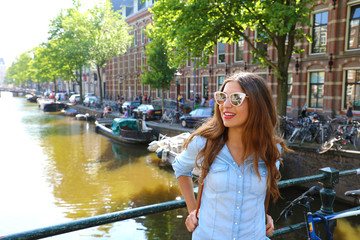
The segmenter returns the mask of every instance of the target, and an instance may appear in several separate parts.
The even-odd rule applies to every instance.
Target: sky
[[[7,67],[9,67],[14,60],[23,53],[34,48],[43,42],[47,42],[48,33],[50,22],[53,19],[61,12],[61,9],[71,8],[73,5],[73,0],[0,0],[0,58],[3,58]],[[81,0],[82,5],[89,7],[93,6],[95,2],[100,0]]]

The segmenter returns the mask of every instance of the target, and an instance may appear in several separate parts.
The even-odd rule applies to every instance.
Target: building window
[[[218,82],[217,86],[218,86],[217,90],[220,90],[221,86],[225,80],[225,76],[218,76],[217,81],[218,79]]]
[[[293,81],[293,74],[288,74],[288,85],[287,100],[287,106],[290,107],[291,107],[292,97]]]
[[[203,77],[202,84],[202,96],[206,98],[204,99],[208,99],[208,91],[209,93],[208,86],[208,77]]]
[[[138,45],[137,44],[137,30],[135,30],[134,33],[134,46]]]
[[[137,72],[137,54],[134,54],[134,72]]]
[[[125,55],[122,55],[122,61],[123,73],[125,73]]]
[[[346,108],[347,102],[351,102],[353,106],[353,110],[360,110],[360,70],[348,70],[347,72],[346,70],[346,75],[345,92],[346,90],[345,96],[346,100],[344,103],[344,108]]]
[[[139,11],[145,8],[146,1],[142,0],[138,0],[138,11]]]
[[[312,72],[314,73],[310,73],[310,84],[309,103],[309,107],[316,108],[322,108],[323,106],[324,85],[324,79],[325,73],[323,72]]]
[[[360,48],[360,38],[359,40],[360,34],[360,26],[359,28],[360,22],[360,5],[358,5],[351,7],[351,8],[349,28],[349,38],[348,43],[349,49],[355,49]]]
[[[242,61],[243,61],[243,57],[244,45],[244,41],[242,38],[239,42],[235,43],[235,62]]]
[[[132,72],[131,71],[131,56],[129,53],[128,58],[128,73]]]
[[[141,54],[141,69],[143,72],[144,68],[145,58],[145,54],[143,51]]]
[[[225,43],[218,42],[217,47],[217,55],[218,63],[225,63]]]
[[[263,35],[263,34],[258,32],[257,30],[256,33],[256,47],[259,51],[264,53],[266,57],[267,53],[267,44],[263,41],[259,40],[263,38],[260,38],[258,40],[258,36],[262,37]],[[258,56],[255,57],[258,58]]]
[[[313,33],[312,53],[321,53],[326,51],[327,33],[328,13],[328,11],[320,13],[314,14]]]
[[[141,30],[141,44],[144,44],[145,35],[144,30]]]

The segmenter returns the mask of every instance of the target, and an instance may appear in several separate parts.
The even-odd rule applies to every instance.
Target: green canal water
[[[0,100],[0,187],[1,191],[0,204],[0,236],[32,229],[44,227],[74,220],[146,205],[173,200],[181,196],[176,180],[171,171],[159,167],[156,155],[148,151],[145,146],[120,145],[113,143],[106,138],[95,133],[93,124],[62,115],[42,112],[35,103],[29,103],[23,98],[14,98],[11,93],[2,92]],[[52,237],[52,239],[191,239],[183,223],[186,210],[180,209],[167,212],[101,226]]]
[[[2,92],[0,101],[0,236],[48,226],[88,217],[181,198],[181,194],[172,172],[159,166],[157,155],[146,150],[146,146],[118,145],[95,133],[93,124],[62,115],[42,112],[35,103],[28,103],[24,98],[12,97],[12,93]],[[191,238],[184,224],[187,213],[186,208],[166,212],[87,229],[52,237],[46,239],[73,239],[78,240],[99,239],[116,239],[137,240],[148,239],[171,240],[186,240]],[[350,223],[342,221],[338,223],[336,239],[343,240],[360,239],[360,217],[353,218]],[[284,199],[280,199],[275,206],[270,206],[270,213],[275,220],[288,199],[293,199],[301,194],[301,190],[292,188],[281,191]],[[276,239],[305,239],[293,233]],[[336,204],[338,211],[349,206]],[[276,224],[276,228],[286,225],[284,221]],[[313,209],[320,208],[318,203]],[[303,216],[300,211],[297,216]]]

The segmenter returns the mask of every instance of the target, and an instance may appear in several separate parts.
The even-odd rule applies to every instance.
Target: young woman
[[[185,149],[174,161],[173,167],[188,208],[189,214],[185,223],[189,231],[193,233],[193,239],[252,239],[256,240],[267,239],[266,235],[272,234],[274,230],[272,218],[265,213],[265,203],[266,192],[270,193],[275,201],[279,196],[277,181],[281,178],[278,168],[281,148],[287,149],[281,139],[276,136],[275,129],[277,122],[277,116],[271,94],[264,80],[260,77],[251,73],[238,73],[225,80],[219,91],[215,93],[215,102],[214,117],[194,132],[184,145]],[[204,186],[201,201],[199,215],[195,214],[196,204],[193,189],[192,174],[195,165],[200,167]]]
[[[351,102],[349,100],[347,107],[347,111],[346,115],[348,123],[349,121],[350,123],[353,116],[353,113],[352,112],[353,106]]]

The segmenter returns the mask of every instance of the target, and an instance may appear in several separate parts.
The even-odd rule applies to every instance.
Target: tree
[[[202,64],[206,64],[208,60],[208,56],[214,53],[214,46],[219,42],[224,42],[228,43],[237,42],[241,39],[247,42],[256,56],[254,59],[265,67],[268,66],[273,69],[278,79],[278,88],[277,109],[280,115],[286,115],[287,86],[288,72],[288,68],[293,54],[302,51],[295,46],[295,41],[305,37],[310,40],[309,36],[305,34],[303,27],[296,27],[299,26],[310,25],[310,21],[308,17],[311,11],[310,7],[315,4],[315,0],[226,0],[192,0],[188,1],[168,0],[159,0],[151,10],[154,14],[154,25],[152,29],[154,33],[163,37],[168,43],[171,48],[175,49],[172,57],[181,63],[187,58],[189,53],[196,57],[202,56]],[[257,35],[256,42],[262,42],[267,45],[271,45],[277,50],[277,59],[270,59],[266,52],[256,47],[256,43],[250,39],[245,30],[257,31]]]
[[[19,86],[22,85],[26,87],[27,87],[28,80],[30,80],[29,69],[30,68],[29,64],[31,60],[31,56],[28,52],[26,52],[15,58],[17,59],[12,64],[7,70],[6,77],[8,83],[11,83]]]
[[[140,76],[143,84],[148,84],[152,87],[157,89],[161,89],[162,93],[162,112],[164,113],[165,108],[164,105],[164,100],[165,90],[168,90],[172,81],[174,80],[174,75],[177,69],[171,66],[168,55],[168,50],[166,42],[163,38],[153,38],[151,42],[147,45],[145,53],[147,57],[147,66],[151,69],[147,70],[144,69],[144,73]]]
[[[106,0],[102,3],[97,5],[92,9],[89,10],[88,26],[89,26],[87,37],[91,43],[89,50],[91,57],[95,62],[99,78],[100,100],[101,103],[103,98],[102,93],[102,79],[101,70],[105,65],[107,61],[113,57],[124,53],[131,42],[131,37],[129,34],[129,27],[119,11],[113,11],[112,6],[109,0]]]
[[[80,3],[75,1],[74,7],[63,11],[51,22],[50,29],[49,46],[54,50],[52,55],[52,60],[58,64],[57,68],[61,69],[62,74],[76,80],[80,87],[80,101],[82,101],[82,75],[83,67],[89,65],[91,59],[90,50],[92,43],[88,36],[90,30],[91,32],[91,26],[88,20],[88,12],[80,12]],[[75,77],[79,73],[79,78]]]

